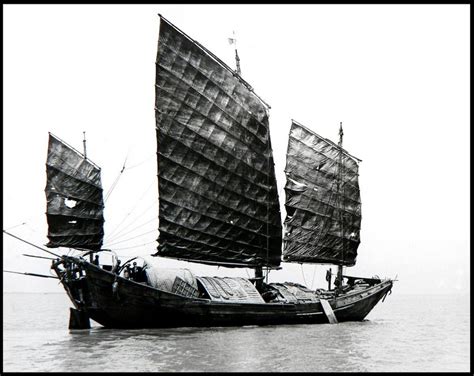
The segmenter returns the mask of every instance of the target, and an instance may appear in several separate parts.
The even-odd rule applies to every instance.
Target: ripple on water
[[[256,371],[311,372],[371,372],[468,371],[470,362],[469,351],[469,300],[441,297],[428,299],[410,296],[398,297],[394,294],[374,309],[366,321],[333,325],[253,326],[222,328],[195,328],[124,330],[105,329],[95,324],[91,330],[79,331],[67,331],[69,302],[63,294],[5,294],[4,299],[4,370],[16,372],[62,372],[170,372],[175,371],[194,372]],[[448,317],[445,305],[453,310]],[[35,315],[31,315],[30,306],[35,306]]]

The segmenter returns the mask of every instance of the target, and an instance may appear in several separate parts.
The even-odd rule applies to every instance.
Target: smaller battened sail
[[[355,265],[360,238],[361,216],[361,204],[358,180],[358,160],[334,143],[320,136],[293,120],[290,131],[285,172],[287,177],[285,189],[287,216],[285,220],[285,230],[283,256],[284,261],[293,262],[341,264],[347,266]]]
[[[48,234],[49,242],[47,246],[51,248],[60,247],[67,247],[88,250],[97,250],[101,248],[103,240],[103,225],[104,221],[103,214],[103,193],[100,174],[100,168],[94,164],[73,148],[55,136],[50,133],[46,166],[47,182],[45,190],[47,202],[47,210]]]

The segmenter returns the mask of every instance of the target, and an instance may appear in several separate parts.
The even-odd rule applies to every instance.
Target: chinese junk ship
[[[355,265],[361,224],[361,207],[358,183],[358,160],[342,148],[342,127],[338,146],[296,122],[292,121],[287,154],[286,210],[285,235],[282,240],[282,226],[269,130],[269,106],[254,93],[250,85],[217,57],[161,16],[156,71],[156,118],[159,214],[159,235],[156,256],[214,265],[256,269],[254,278],[196,276],[190,269],[157,268],[149,262],[135,258],[120,263],[114,251],[102,249],[104,217],[100,167],[50,133],[47,163],[47,211],[49,247],[68,247],[81,251],[80,256],[64,255],[54,260],[52,266],[75,307],[71,309],[70,328],[88,328],[90,318],[105,327],[118,328],[291,324],[363,320],[373,307],[391,291],[393,281],[342,275],[342,267]],[[332,290],[330,275],[328,289],[312,290],[295,282],[269,283],[263,273],[280,267],[282,261],[338,265],[338,272]],[[111,256],[111,264],[98,263],[98,254]]]

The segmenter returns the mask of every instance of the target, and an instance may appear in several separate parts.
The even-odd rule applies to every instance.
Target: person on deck
[[[133,267],[131,269],[130,273],[130,277],[132,280],[136,280],[138,272],[137,262],[133,262]]]
[[[95,257],[93,263],[94,264],[97,266],[99,266],[99,255],[95,255]]]
[[[341,282],[339,276],[340,275],[337,275],[334,281],[334,284],[336,288],[339,288],[341,286]]]
[[[130,266],[128,263],[125,267],[124,272],[124,278],[129,279],[130,277]]]
[[[117,260],[117,262],[112,271],[112,273],[117,274],[119,273],[120,266],[121,262],[121,260]]]
[[[135,276],[135,280],[138,282],[145,282],[143,268],[144,267],[138,266],[136,268]]]

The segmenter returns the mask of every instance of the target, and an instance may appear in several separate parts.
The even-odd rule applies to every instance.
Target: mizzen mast
[[[339,144],[338,142],[339,152],[338,174],[337,183],[337,192],[339,200],[339,219],[341,231],[342,250],[341,255],[341,262],[338,266],[338,273],[337,278],[339,282],[337,289],[339,292],[342,291],[342,280],[344,260],[345,255],[344,228],[344,197],[341,192],[343,181],[342,160],[343,152],[342,145],[343,147],[343,133],[342,122],[340,122],[339,137]]]

